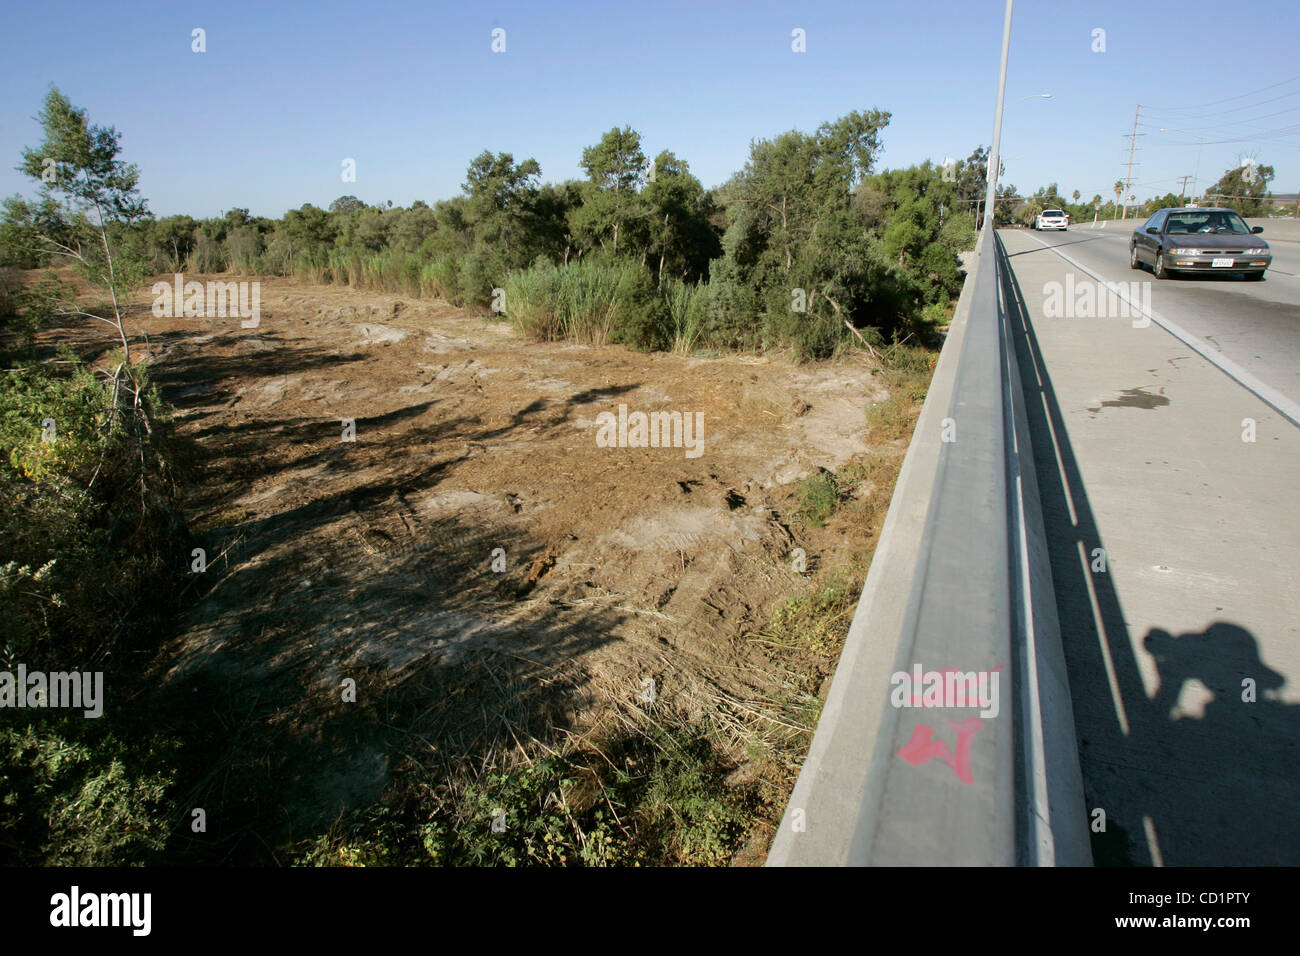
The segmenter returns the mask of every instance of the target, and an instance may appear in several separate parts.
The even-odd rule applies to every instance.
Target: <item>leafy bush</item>
[[[834,651],[844,639],[855,611],[864,573],[860,567],[851,566],[833,571],[806,592],[791,599],[779,607],[761,634],[770,643],[781,647],[824,653]]]
[[[97,658],[111,651],[133,613],[162,613],[170,602],[184,534],[177,505],[178,482],[168,416],[141,368],[136,373],[146,385],[141,397],[152,424],[146,434],[114,404],[113,383],[64,352],[65,371],[31,362],[0,372],[0,588],[8,615],[5,643],[0,647],[5,661],[23,660],[31,666],[56,654],[60,667]]]
[[[17,269],[7,266],[0,266],[0,322],[9,320],[17,316],[21,308],[21,297],[23,290],[23,284]]]
[[[0,270],[0,329],[7,327],[16,332],[23,348],[31,350],[37,330],[59,311],[62,303],[70,298],[70,287],[51,272],[45,272],[36,283],[26,287],[17,274],[10,270]]]
[[[719,788],[718,769],[711,743],[702,732],[674,737],[666,731],[654,736],[659,744],[638,814],[642,826],[656,835],[662,846],[661,852],[668,860],[685,864],[717,866],[725,864],[736,851],[748,827],[748,816],[733,795]]]
[[[822,527],[833,514],[838,503],[840,491],[837,477],[834,473],[825,469],[820,469],[817,473],[809,476],[800,482],[796,490],[798,505],[795,513],[803,521],[815,527]]]
[[[471,780],[420,782],[413,789],[419,796],[373,805],[297,848],[294,863],[313,866],[438,865],[511,866],[724,865],[736,854],[753,822],[749,788],[728,783],[731,766],[717,752],[701,722],[675,713],[659,713],[645,730],[626,728],[600,736],[598,752],[565,748],[516,765],[499,764]]]
[[[11,671],[21,662],[33,670],[106,670],[106,684],[121,689],[135,678],[104,667],[151,640],[175,599],[185,536],[176,505],[176,483],[167,417],[152,387],[141,392],[152,430],[139,435],[114,399],[112,379],[83,366],[65,351],[65,372],[31,362],[0,373],[0,602],[5,618],[0,641],[0,668]],[[0,856],[16,852],[15,863],[50,865],[118,865],[137,861],[163,846],[168,830],[171,743],[121,729],[120,713],[87,721],[80,713],[42,713],[40,724],[19,725],[8,710],[0,715]],[[41,423],[48,418],[56,425],[51,441]]]
[[[175,776],[165,765],[178,743],[168,739],[134,740],[128,745],[96,720],[86,720],[76,713],[61,718],[42,718],[42,724],[0,726],[0,858],[21,865],[113,866],[143,861],[151,851],[161,849],[169,832],[167,790]]]

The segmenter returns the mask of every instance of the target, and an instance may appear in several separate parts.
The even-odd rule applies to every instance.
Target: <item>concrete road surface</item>
[[[1000,231],[1014,274],[1004,291],[1013,315],[1070,679],[1095,859],[1099,865],[1300,865],[1300,427],[1300,243],[1274,243],[1274,267],[1260,283],[1218,276],[1160,281],[1128,267],[1129,225],[1043,234],[1016,230]],[[1120,281],[1131,306],[1094,284]],[[1148,322],[1140,306],[1164,323]]]

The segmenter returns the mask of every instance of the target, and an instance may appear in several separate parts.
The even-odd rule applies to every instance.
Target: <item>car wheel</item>
[[[1139,258],[1136,244],[1131,246],[1130,255],[1130,268],[1132,269],[1141,271],[1143,266]]]
[[[1157,279],[1165,279],[1170,278],[1170,272],[1165,268],[1163,256],[1163,251],[1158,251],[1156,257],[1153,272]]]
[[[1260,272],[1256,273],[1249,273],[1245,274],[1245,279],[1248,281],[1261,281],[1264,277],[1264,272]]]

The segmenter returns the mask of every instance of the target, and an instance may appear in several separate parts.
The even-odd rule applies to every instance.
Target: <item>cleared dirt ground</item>
[[[899,456],[906,440],[871,449],[865,410],[888,394],[864,359],[802,366],[756,356],[691,357],[522,340],[510,326],[443,303],[263,278],[260,327],[244,329],[238,319],[157,318],[137,309],[130,324],[146,334],[155,378],[177,411],[178,431],[195,445],[199,469],[188,518],[208,559],[185,617],[155,676],[159,684],[212,701],[211,734],[225,741],[228,758],[217,761],[190,798],[230,809],[213,827],[231,833],[276,818],[283,832],[258,834],[264,844],[313,832],[345,810],[372,803],[412,761],[485,762],[504,751],[585,734],[613,713],[666,706],[720,710],[735,721],[737,749],[748,723],[797,734],[803,727],[789,703],[821,694],[834,654],[799,663],[756,636],[781,604],[810,588],[810,575],[871,550],[871,530],[842,515],[820,530],[793,521],[795,481],[865,455]],[[630,411],[703,413],[703,454],[690,459],[682,448],[599,448],[596,417],[622,404]],[[891,489],[864,484],[851,494],[887,502]],[[791,552],[806,549],[809,575],[794,572]],[[355,420],[355,441],[343,441],[344,419]],[[344,700],[347,679],[356,681],[356,703]]]

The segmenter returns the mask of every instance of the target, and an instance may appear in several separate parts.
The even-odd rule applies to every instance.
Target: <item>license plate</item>
[[[1234,258],[1214,258],[1212,261],[1212,267],[1231,267],[1234,263]]]

